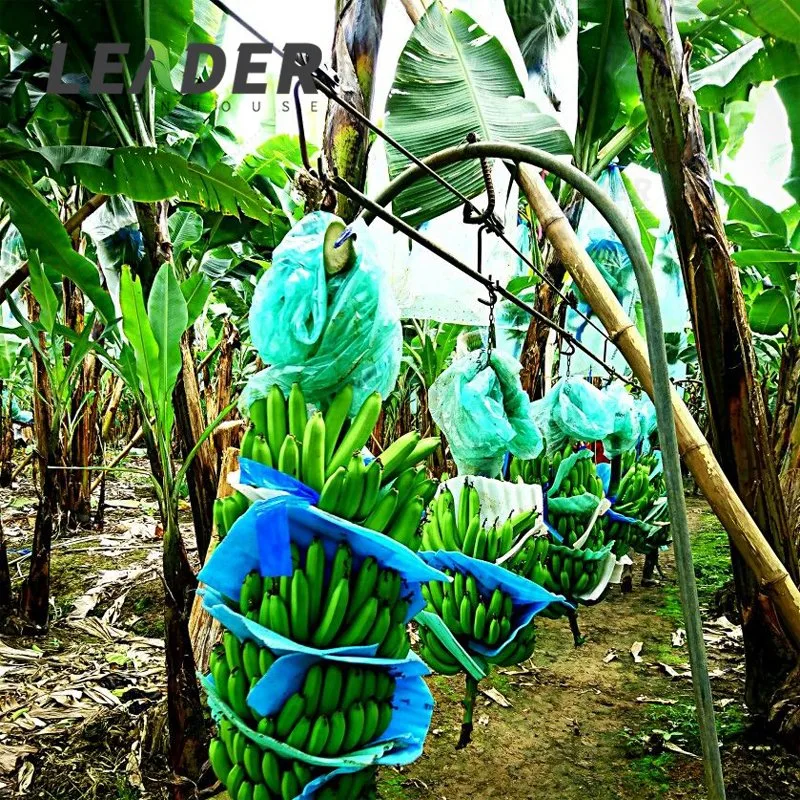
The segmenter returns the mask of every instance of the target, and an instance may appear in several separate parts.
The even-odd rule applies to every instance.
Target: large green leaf
[[[159,363],[159,348],[145,306],[141,282],[133,278],[129,267],[125,265],[122,271],[120,287],[120,303],[122,314],[124,334],[135,355],[136,371],[141,388],[155,412],[160,407],[161,391]],[[130,371],[126,371],[126,378],[131,379]]]
[[[123,194],[135,202],[153,202],[170,199],[196,204],[213,211],[236,216],[242,214],[270,225],[276,212],[267,200],[253,189],[227,165],[218,163],[209,171],[174,153],[153,148],[135,147],[115,149],[95,147],[73,147],[63,146],[38,148],[30,152],[46,159],[55,171],[71,170],[78,181],[92,192],[113,195]]]
[[[439,2],[435,2],[416,26],[399,59],[394,84],[387,103],[386,130],[416,156],[423,158],[445,148],[464,143],[468,134],[475,133],[483,140],[503,140],[533,145],[555,153],[567,153],[570,149],[570,140],[554,119],[539,112],[535,105],[522,98],[523,91],[510,59],[497,39],[489,35],[467,14],[459,10],[445,11]],[[458,198],[430,178],[418,183],[395,199],[394,210],[412,225],[418,225],[460,205]],[[441,173],[468,197],[475,197],[484,190],[479,162],[472,161],[454,165]],[[408,159],[390,146],[386,146],[390,173],[394,178],[409,165]]]
[[[790,173],[783,186],[800,204],[800,75],[781,79],[776,84],[776,88],[784,104],[788,118],[793,152],[790,169]]]
[[[754,197],[743,187],[726,181],[718,180],[715,185],[728,206],[728,220],[742,222],[748,225],[751,229],[781,237],[785,244],[788,236],[786,224],[780,214],[772,207]]]
[[[790,322],[791,316],[790,309],[785,295],[778,288],[771,288],[760,293],[753,301],[749,310],[749,318],[752,329],[757,333],[768,335],[776,335]]]
[[[28,253],[28,259],[31,291],[40,308],[40,321],[47,333],[52,333],[56,320],[59,305],[59,301],[51,283],[46,276],[38,255],[37,251],[33,250]]]
[[[188,317],[187,327],[195,322],[202,312],[210,294],[211,290],[211,281],[203,272],[197,271],[181,283],[181,290],[186,302]]]
[[[695,92],[708,85],[724,87],[731,83],[739,73],[764,47],[763,41],[757,37],[736,50],[726,55],[722,58],[703,68],[692,72],[690,78],[692,88]]]
[[[651,265],[654,258],[656,243],[656,233],[660,225],[660,221],[656,215],[646,207],[632,181],[624,171],[621,176],[633,208],[639,230],[641,243]]]
[[[188,325],[188,315],[187,304],[170,263],[165,263],[160,268],[153,282],[148,300],[148,315],[155,340],[158,347],[158,376],[159,395],[157,400],[158,412],[166,437],[171,430],[173,418],[172,395],[182,363],[181,350],[181,338]]]
[[[604,142],[610,134],[624,126],[637,106],[641,103],[640,92],[633,55],[625,28],[625,0],[582,0],[578,5],[581,28],[578,38],[579,64],[579,91],[580,131],[587,154],[592,143]]]
[[[169,234],[173,249],[173,256],[176,264],[181,253],[201,239],[203,232],[203,220],[196,212],[185,209],[179,209],[168,219]]]
[[[69,236],[57,217],[38,193],[10,175],[0,170],[0,195],[10,207],[12,220],[22,236],[28,251],[37,250],[45,266],[58,272],[68,278],[84,292],[104,319],[110,323],[115,317],[114,306],[109,293],[101,286],[97,266],[74,250]]]
[[[754,21],[761,27],[776,38],[788,40],[800,44],[800,0],[745,0],[745,4],[750,12]]]

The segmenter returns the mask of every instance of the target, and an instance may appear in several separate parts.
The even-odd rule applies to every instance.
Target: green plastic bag
[[[535,458],[543,449],[543,440],[532,414],[531,404],[520,383],[519,376],[521,365],[513,357],[493,349],[488,365],[485,351],[474,351],[454,361],[437,379],[429,390],[430,413],[433,419],[445,434],[460,474],[496,477],[500,472],[506,451],[522,459]]]
[[[397,380],[402,353],[402,334],[399,311],[371,240],[371,234],[363,223],[354,224],[356,260],[351,268],[334,276],[326,275],[323,257],[324,236],[328,226],[339,218],[326,212],[313,212],[298,222],[274,251],[272,266],[260,280],[255,291],[249,317],[252,341],[268,368],[251,378],[243,393],[241,406],[246,409],[277,383],[287,396],[293,383],[299,383],[307,401],[324,405],[343,385],[352,384],[354,388],[353,410],[360,408],[366,397],[376,391],[386,398]]]

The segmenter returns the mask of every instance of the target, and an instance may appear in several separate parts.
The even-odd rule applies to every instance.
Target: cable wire
[[[550,327],[572,343],[603,367],[612,377],[616,377],[632,386],[638,386],[635,382],[621,375],[564,329],[537,310],[494,282],[487,283],[485,278],[420,234],[413,228],[378,206],[365,204],[370,202],[367,197],[335,175],[332,183],[346,187],[345,191],[337,190],[398,229],[402,229],[407,236],[438,255],[475,280],[487,286],[493,286],[495,291],[544,324]],[[312,74],[315,86],[330,100],[338,104],[460,200],[477,216],[482,213],[469,198],[426,163],[398,142],[358,109],[337,94],[335,88],[338,81],[319,67]],[[548,284],[577,314],[602,335],[604,339],[613,344],[605,331],[579,310],[553,282],[534,266],[532,261],[521,252],[502,231],[489,228],[519,258]],[[285,52],[264,36],[222,0],[211,0],[212,4],[237,22],[258,40],[271,47],[273,52],[284,58]],[[351,193],[357,193],[359,198],[353,197]]]

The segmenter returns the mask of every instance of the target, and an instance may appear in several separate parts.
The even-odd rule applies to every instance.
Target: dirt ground
[[[575,649],[567,622],[541,621],[535,658],[521,667],[496,671],[485,682],[475,716],[473,743],[456,752],[464,680],[436,676],[429,679],[437,704],[424,756],[410,768],[381,770],[381,797],[385,800],[577,800],[656,799],[685,800],[702,797],[702,768],[672,559],[663,555],[664,583],[623,595],[615,588],[602,603],[579,613],[586,644]],[[53,559],[53,621],[48,636],[36,640],[10,635],[0,636],[0,796],[70,800],[159,800],[164,797],[163,630],[161,619],[160,541],[153,498],[145,482],[127,480],[110,485],[104,529],[71,533],[56,542]],[[730,800],[800,799],[800,760],[788,757],[752,728],[741,702],[744,671],[739,627],[709,608],[705,627]],[[708,604],[727,578],[726,538],[702,501],[690,503],[700,597]],[[0,492],[0,508],[14,570],[23,576],[36,502],[29,485]]]

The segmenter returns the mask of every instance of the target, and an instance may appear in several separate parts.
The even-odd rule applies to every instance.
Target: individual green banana
[[[280,794],[281,800],[294,800],[300,794],[302,789],[295,775],[290,771],[284,771],[281,781],[281,789]]]
[[[277,459],[278,469],[283,472],[295,478],[299,478],[300,460],[300,450],[297,439],[290,435],[285,437],[278,453]]]
[[[239,790],[246,779],[246,774],[243,765],[237,763],[233,765],[228,775],[228,780],[226,784],[226,787],[231,798],[238,798],[238,794]]]
[[[261,770],[263,782],[273,794],[279,795],[281,790],[281,772],[279,759],[275,753],[269,750],[265,750],[262,755]]]
[[[274,594],[269,597],[269,627],[277,634],[286,638],[291,638],[291,631],[289,614],[287,606],[283,598],[278,594]]]
[[[378,458],[383,466],[383,482],[387,483],[399,474],[404,462],[414,449],[420,440],[419,432],[414,431],[410,431],[397,439],[383,451]]]
[[[391,616],[391,608],[387,605],[383,605],[374,617],[374,621],[369,629],[363,642],[365,644],[378,644],[382,643],[388,632],[392,622]]]
[[[247,612],[260,607],[263,590],[263,582],[260,573],[256,570],[252,570],[244,579],[240,593],[240,611],[242,615],[248,614]]]
[[[288,400],[288,431],[293,437],[302,442],[307,422],[307,411],[305,399],[302,391],[298,383],[294,383],[291,388]]]
[[[370,699],[363,703],[364,711],[364,724],[362,732],[362,744],[366,744],[370,742],[375,738],[380,720],[380,708],[375,700]]]
[[[347,669],[340,706],[342,709],[347,710],[353,702],[361,698],[361,688],[363,684],[364,672],[360,667],[354,666]]]
[[[326,462],[330,462],[351,407],[353,398],[353,385],[347,385],[341,389],[334,398],[325,414],[325,456]]]
[[[259,661],[260,649],[258,645],[253,640],[247,640],[242,647],[242,656],[243,666],[248,681],[260,678],[263,674],[260,669]]]
[[[332,454],[326,470],[326,476],[328,476],[341,466],[345,465],[353,453],[361,451],[371,435],[381,411],[381,397],[377,392],[372,394],[366,399],[356,415],[341,442]]]
[[[267,407],[267,398],[259,398],[251,404],[248,410],[248,415],[251,422],[256,433],[267,437],[268,428]]]
[[[219,738],[213,738],[209,745],[209,760],[215,775],[226,786],[228,782],[228,777],[233,765],[232,764],[225,745]]]
[[[326,715],[330,715],[339,705],[342,695],[344,680],[344,673],[341,667],[335,663],[331,663],[326,667],[321,698],[319,706],[319,713]]]
[[[412,545],[414,537],[421,522],[424,509],[423,503],[420,498],[415,498],[402,506],[386,532],[395,541],[408,547]]]
[[[343,518],[349,520],[355,517],[363,496],[365,481],[365,470],[362,455],[358,452],[354,452],[348,463],[344,487],[340,495],[336,513]]]
[[[343,711],[337,710],[329,717],[329,731],[327,740],[323,750],[323,754],[330,757],[336,756],[341,752],[347,728],[347,721]]]
[[[255,783],[261,783],[262,779],[261,770],[261,757],[259,749],[253,744],[248,742],[245,746],[244,752],[243,763],[249,780]]]
[[[363,736],[365,720],[365,709],[362,703],[357,701],[350,706],[346,712],[346,731],[342,745],[342,752],[348,753],[356,749],[363,740]]]
[[[349,623],[358,613],[363,606],[373,595],[380,571],[378,563],[374,557],[368,555],[362,562],[351,588],[350,599],[345,623]]]
[[[303,695],[299,693],[293,693],[285,702],[277,716],[275,723],[275,729],[277,737],[282,740],[286,740],[289,734],[303,716],[305,712],[305,701]]]
[[[378,500],[373,510],[363,523],[363,526],[371,530],[382,532],[390,522],[396,510],[398,503],[398,494],[396,489],[392,488]]]
[[[324,648],[332,642],[342,625],[349,600],[349,580],[344,576],[335,585],[326,602],[326,606],[320,622],[311,639],[311,644],[317,648]]]
[[[371,513],[377,501],[381,486],[383,469],[381,463],[376,459],[371,462],[366,468],[364,473],[363,488],[361,499],[357,510],[354,516],[355,520],[363,520]]]
[[[323,486],[318,503],[318,508],[331,514],[335,514],[339,505],[340,499],[345,486],[347,471],[346,467],[341,467],[328,477]]]
[[[321,492],[325,483],[325,423],[321,412],[315,412],[308,420],[305,428],[301,453],[302,463],[302,481],[317,492]]]
[[[306,553],[305,568],[307,583],[309,614],[309,625],[312,629],[318,622],[320,614],[323,594],[326,561],[324,545],[320,537],[315,537],[309,545]]]
[[[290,622],[291,634],[294,641],[302,644],[308,641],[310,628],[308,579],[303,571],[296,570],[292,579],[290,613]]]
[[[334,643],[336,647],[341,647],[372,643],[372,640],[367,641],[366,636],[370,631],[377,614],[379,605],[377,597],[370,597],[358,609],[352,619],[335,638]],[[353,608],[352,602],[349,608]]]
[[[264,433],[268,441],[273,463],[279,463],[279,455],[287,434],[287,416],[286,401],[282,391],[278,385],[274,384],[270,389],[266,400],[267,429]]]
[[[327,716],[322,715],[316,718],[312,727],[305,750],[309,755],[316,756],[320,755],[324,750],[328,740],[330,732],[330,723]]]
[[[311,731],[311,720],[304,716],[294,726],[286,738],[286,744],[298,750],[304,751]]]
[[[243,669],[236,666],[230,673],[228,680],[228,700],[230,705],[233,710],[241,719],[246,720],[251,719],[251,713],[246,701],[250,686]]]
[[[442,443],[440,437],[427,437],[419,440],[413,449],[407,456],[401,465],[400,470],[408,469],[424,461],[440,447]]]

